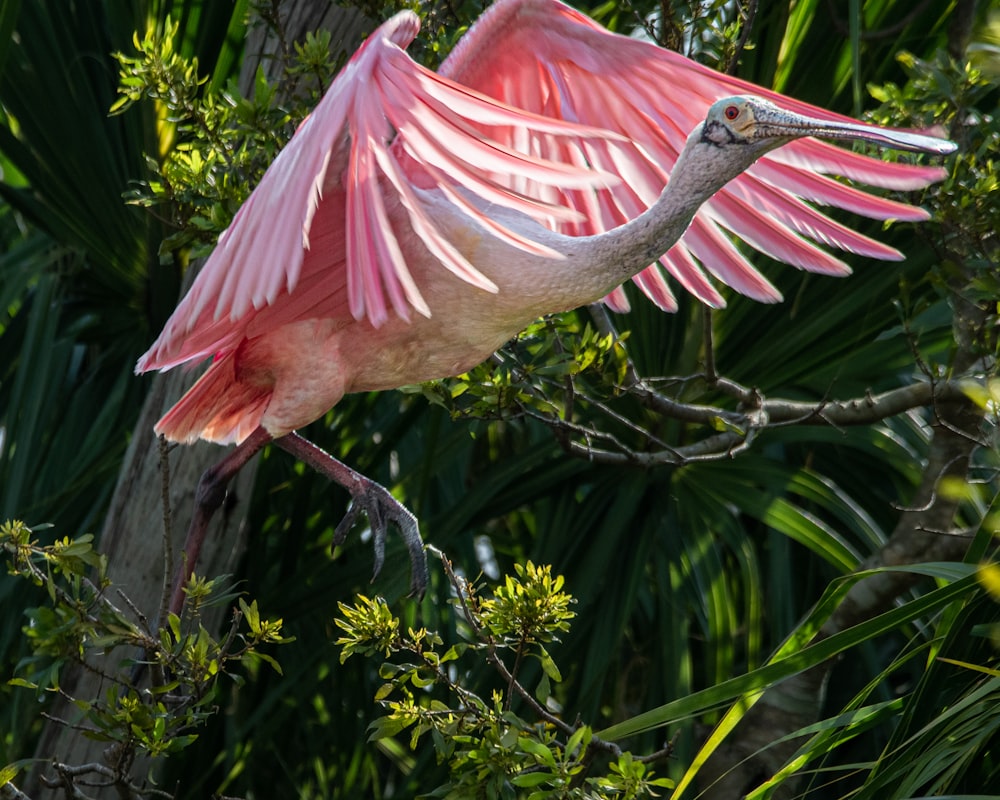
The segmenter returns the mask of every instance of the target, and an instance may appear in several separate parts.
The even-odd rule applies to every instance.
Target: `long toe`
[[[373,526],[376,570],[376,575],[384,560],[385,536],[389,521],[393,523],[399,530],[410,555],[411,565],[411,596],[422,597],[428,584],[428,571],[424,547],[416,517],[385,488],[377,484],[372,484],[370,489],[374,495],[374,516],[378,518],[380,531],[375,530],[374,520]],[[369,512],[370,520],[373,513]]]
[[[409,552],[411,563],[411,595],[417,598],[422,598],[426,591],[429,579],[426,553],[416,518],[406,509],[401,507],[407,518],[396,522]]]
[[[353,504],[335,531],[334,546],[343,544],[350,529],[363,511],[367,516],[372,534],[374,555],[373,580],[379,575],[384,565],[386,543],[389,525],[394,524],[399,530],[409,553],[411,564],[411,596],[422,597],[425,593],[429,578],[426,556],[416,517],[386,489],[379,484],[366,479],[364,487],[353,494]]]
[[[354,502],[335,532],[334,544],[339,545],[344,542],[349,531],[362,511],[368,516],[374,544],[374,576],[378,575],[384,563],[385,546],[388,524],[393,524],[398,527],[409,552],[411,563],[411,595],[420,597],[425,593],[428,582],[428,571],[426,557],[416,517],[384,487],[344,464],[294,432],[274,440],[276,444],[311,466],[349,491]]]

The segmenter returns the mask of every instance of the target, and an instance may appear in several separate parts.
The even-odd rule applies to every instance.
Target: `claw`
[[[352,504],[336,528],[334,533],[333,542],[333,549],[344,544],[351,529],[360,516],[362,510],[357,504]]]
[[[416,598],[422,598],[425,593],[429,579],[426,554],[416,518],[410,511],[397,502],[397,506],[400,516],[394,519],[409,552],[411,563],[411,586],[410,595]]]
[[[345,488],[351,493],[353,503],[335,530],[334,546],[343,544],[350,530],[362,512],[366,513],[373,536],[374,558],[373,580],[380,572],[384,564],[387,532],[390,522],[398,528],[409,553],[411,564],[410,595],[419,599],[425,593],[429,580],[426,556],[416,517],[381,485],[350,468],[297,434],[290,433],[273,441],[278,445]]]
[[[335,546],[343,543],[349,530],[363,511],[367,515],[373,538],[374,560],[372,581],[378,576],[384,564],[386,540],[389,524],[393,523],[398,528],[407,547],[411,562],[411,584],[410,595],[419,598],[425,593],[429,578],[425,552],[416,517],[381,485],[364,478],[363,488],[352,494],[354,502],[335,532],[334,540]]]

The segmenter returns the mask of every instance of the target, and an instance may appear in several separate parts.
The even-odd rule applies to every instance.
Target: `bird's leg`
[[[183,586],[191,574],[196,563],[212,517],[225,499],[227,485],[240,469],[261,449],[273,439],[263,427],[259,427],[219,462],[204,472],[199,481],[195,496],[195,507],[184,547],[184,561],[176,571],[171,593],[169,611],[180,615],[184,602]]]
[[[296,433],[292,432],[274,440],[274,443],[346,489],[352,495],[353,505],[336,529],[334,542],[337,546],[344,541],[351,527],[363,510],[367,514],[374,539],[374,576],[378,575],[384,561],[385,542],[388,524],[393,522],[399,528],[411,558],[411,594],[418,597],[424,594],[428,581],[428,572],[426,559],[416,517],[397,500],[383,486],[352,469]]]

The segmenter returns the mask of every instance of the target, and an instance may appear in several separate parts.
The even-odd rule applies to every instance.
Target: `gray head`
[[[793,139],[809,136],[847,140],[860,140],[897,149],[945,154],[956,150],[956,145],[949,141],[919,134],[875,127],[858,123],[824,120],[787,111],[760,97],[747,95],[724,98],[714,103],[710,108],[701,129],[701,143],[721,147],[748,147],[754,158]]]

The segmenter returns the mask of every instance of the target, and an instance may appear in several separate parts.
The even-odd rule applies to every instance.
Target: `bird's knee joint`
[[[211,467],[202,474],[196,490],[195,501],[198,507],[210,511],[218,509],[222,504],[225,498],[228,481],[220,479],[216,467]]]

